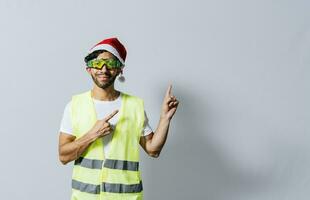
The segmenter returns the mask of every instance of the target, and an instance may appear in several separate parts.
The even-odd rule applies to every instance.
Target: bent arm
[[[155,132],[143,137],[141,137],[140,141],[140,145],[142,146],[146,153],[152,157],[156,157],[155,158],[159,157],[159,155],[166,141],[169,129],[170,121],[171,120],[167,119],[161,118],[158,124],[158,126]]]
[[[99,137],[95,134],[91,133],[87,133],[78,139],[77,140],[75,136],[61,132],[60,131],[59,138],[59,159],[61,163],[65,165],[66,164],[80,157],[80,156],[87,148],[90,144],[98,138]]]

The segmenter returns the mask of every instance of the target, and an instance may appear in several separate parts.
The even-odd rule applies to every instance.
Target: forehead
[[[104,59],[115,58],[115,57],[112,53],[108,52],[104,52],[100,54],[97,56],[97,59]]]

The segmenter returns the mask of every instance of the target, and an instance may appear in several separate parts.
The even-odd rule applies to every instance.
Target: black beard
[[[106,83],[100,83],[95,76],[97,75],[92,75],[92,78],[95,84],[100,88],[105,89],[109,87],[109,86],[113,84],[116,78],[116,76],[113,77],[109,79],[110,80]]]

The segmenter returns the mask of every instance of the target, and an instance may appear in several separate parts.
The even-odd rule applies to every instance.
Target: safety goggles
[[[93,68],[100,70],[102,69],[105,64],[108,70],[120,68],[124,65],[120,62],[120,61],[116,59],[111,58],[109,59],[96,59],[88,61],[87,64],[88,67]]]

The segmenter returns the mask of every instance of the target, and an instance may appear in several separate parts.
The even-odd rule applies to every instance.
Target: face
[[[113,84],[115,80],[118,75],[122,70],[123,69],[116,69],[108,70],[105,65],[101,70],[96,69],[92,68],[87,68],[88,73],[91,75],[94,82],[97,86],[103,89],[107,88],[108,87]],[[114,58],[113,54],[112,54],[109,52],[104,52],[100,54],[99,54],[97,58],[98,59],[105,59]]]

